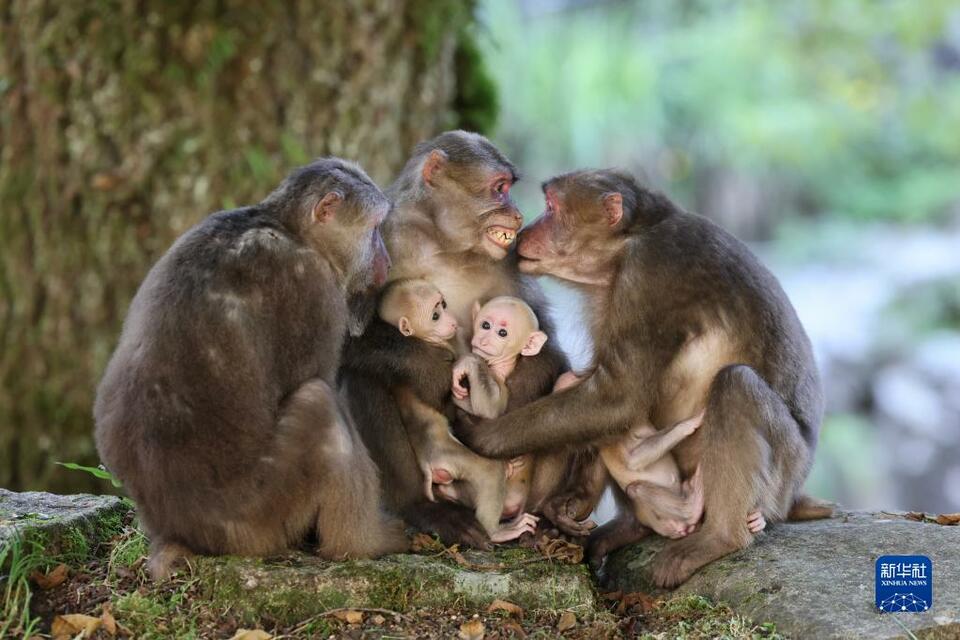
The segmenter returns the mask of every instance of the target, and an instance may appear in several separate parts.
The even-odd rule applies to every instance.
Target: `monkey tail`
[[[795,522],[829,518],[833,515],[835,504],[814,498],[805,494],[799,494],[795,498],[787,515],[787,520]]]

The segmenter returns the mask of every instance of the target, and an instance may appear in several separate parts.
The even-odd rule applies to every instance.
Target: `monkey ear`
[[[604,195],[602,200],[608,223],[610,226],[614,226],[620,222],[623,215],[622,194],[615,192]]]
[[[547,334],[541,331],[533,331],[528,337],[521,351],[521,355],[526,356],[533,356],[538,354],[541,350],[548,338]]]
[[[398,327],[400,331],[403,335],[408,337],[413,334],[413,330],[412,325],[408,318],[402,315],[398,322]]]
[[[433,149],[424,162],[422,170],[422,175],[424,182],[433,187],[435,179],[442,173],[448,157],[446,153],[439,149]]]
[[[472,321],[475,323],[481,309],[481,304],[480,306],[479,300],[475,300],[473,304],[471,309]]]
[[[333,218],[338,210],[343,200],[343,195],[338,191],[330,191],[321,198],[314,206],[312,213],[312,218],[314,222],[326,222]]]

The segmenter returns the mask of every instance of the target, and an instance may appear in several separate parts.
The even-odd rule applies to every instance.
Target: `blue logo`
[[[932,563],[928,557],[920,555],[905,556],[889,555],[879,557],[876,561],[875,602],[878,609],[883,612],[897,613],[910,612],[923,612],[929,610],[933,604],[932,584],[933,580]]]

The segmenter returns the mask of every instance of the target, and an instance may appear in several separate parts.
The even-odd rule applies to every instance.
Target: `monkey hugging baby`
[[[318,555],[332,559],[372,557],[408,549],[405,527],[437,534],[444,542],[486,548],[550,525],[587,540],[591,563],[599,566],[607,552],[655,532],[672,539],[653,560],[653,578],[660,586],[674,587],[708,562],[748,545],[768,522],[829,516],[830,508],[800,493],[815,450],[823,406],[819,379],[805,332],[778,282],[744,245],[712,222],[682,209],[620,170],[576,171],[544,182],[544,213],[525,228],[510,193],[518,172],[500,150],[478,134],[452,130],[420,144],[386,194],[354,163],[327,157],[295,170],[259,204],[212,214],[182,236],[150,270],[131,304],[121,336],[97,392],[94,411],[98,452],[134,499],[151,542],[150,571],[163,578],[185,554],[270,554],[315,538]],[[575,375],[552,336],[552,319],[534,277],[547,274],[585,294],[584,322],[592,336],[592,361]],[[620,507],[615,519],[596,528],[588,518],[608,486]]]

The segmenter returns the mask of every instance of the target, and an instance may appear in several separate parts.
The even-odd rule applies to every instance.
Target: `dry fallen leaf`
[[[58,586],[64,582],[68,576],[68,567],[64,564],[60,564],[46,574],[38,572],[34,572],[30,575],[30,579],[40,588],[44,590],[51,589]]]
[[[941,514],[936,517],[936,523],[943,525],[955,525],[960,524],[960,513],[955,513],[951,514]]]
[[[445,547],[443,544],[431,536],[423,533],[418,533],[413,536],[411,546],[412,552],[426,552],[437,553],[443,551]]]
[[[363,620],[363,613],[359,611],[350,609],[352,610],[337,611],[332,613],[334,617],[349,624],[360,624]]]
[[[551,559],[571,564],[579,564],[583,561],[584,555],[584,550],[582,546],[559,538],[550,539],[546,536],[542,536],[536,545],[536,549],[544,556]]]
[[[576,626],[577,622],[575,614],[569,611],[564,611],[561,615],[557,624],[557,630],[561,632],[571,629]]]
[[[624,594],[621,603],[624,608],[631,608],[638,605],[642,613],[648,613],[656,608],[659,604],[659,600],[648,594],[641,592],[635,592]]]
[[[386,620],[383,615],[377,614],[370,618],[372,622],[377,625],[383,625]]]
[[[521,607],[511,602],[499,599],[495,599],[487,608],[487,612],[490,613],[497,611],[504,611],[511,615],[514,615],[520,618],[523,618],[524,611]]]
[[[925,518],[925,514],[921,512],[907,512],[904,516],[905,519],[916,521],[920,521],[922,522]]]
[[[81,614],[67,614],[55,617],[51,625],[51,634],[55,640],[73,638],[80,634],[83,639],[89,637],[100,627],[101,623],[100,618],[90,616]]]
[[[513,620],[505,620],[501,625],[501,630],[505,633],[509,632],[514,636],[520,638],[526,638],[527,634],[519,623]]]
[[[459,637],[463,640],[483,640],[485,633],[485,627],[481,620],[477,619],[472,619],[460,625]]]
[[[102,626],[110,636],[115,636],[117,632],[117,624],[115,619],[112,614],[109,604],[104,604],[102,614],[100,619]]]
[[[260,629],[250,630],[239,628],[230,640],[271,640],[272,635]]]

